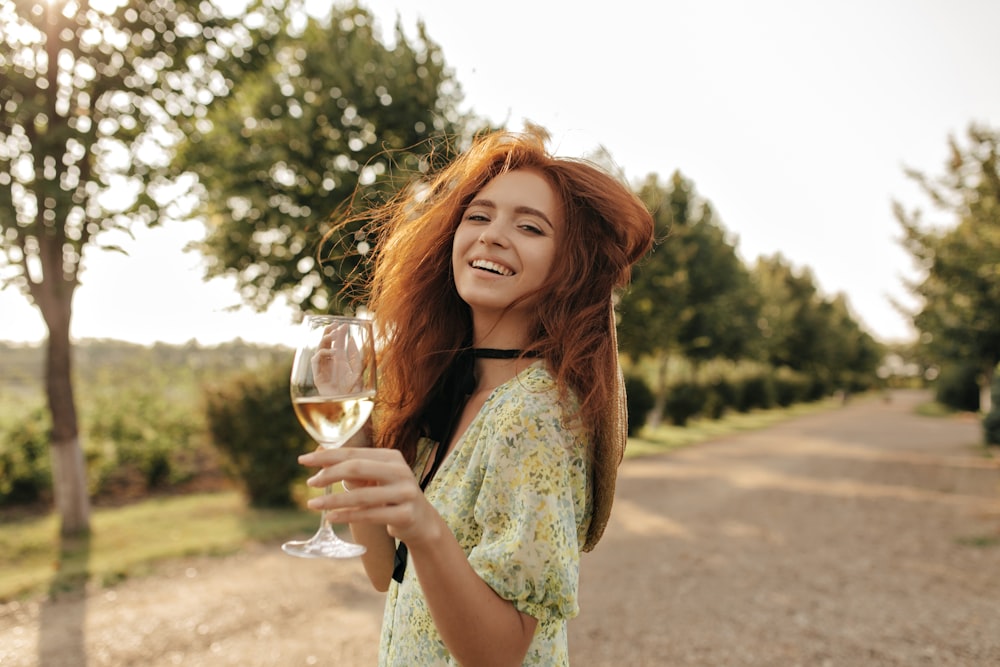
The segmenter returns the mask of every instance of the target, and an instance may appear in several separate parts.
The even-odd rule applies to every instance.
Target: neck
[[[473,348],[506,349],[520,350],[527,346],[529,340],[528,327],[521,318],[515,317],[515,313],[508,313],[495,318],[473,317]]]

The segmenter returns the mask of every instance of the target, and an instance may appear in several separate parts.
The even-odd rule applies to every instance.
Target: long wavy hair
[[[379,386],[375,445],[399,449],[412,464],[422,427],[422,414],[431,391],[459,352],[470,344],[472,325],[470,310],[457,294],[452,271],[452,239],[468,204],[489,181],[508,170],[529,169],[541,174],[555,191],[564,222],[550,276],[532,297],[537,305],[528,349],[544,358],[561,391],[572,391],[580,401],[582,423],[598,431],[617,397],[618,352],[614,340],[613,294],[629,283],[632,265],[650,249],[655,231],[647,208],[627,186],[588,161],[550,156],[540,134],[497,132],[477,137],[470,148],[428,179],[407,189],[386,204],[367,214],[376,238],[367,302],[383,338],[379,356]],[[604,453],[595,450],[594,457],[600,460]]]

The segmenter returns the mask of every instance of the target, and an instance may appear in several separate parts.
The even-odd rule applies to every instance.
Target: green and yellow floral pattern
[[[523,665],[569,665],[566,621],[578,613],[579,560],[591,515],[590,492],[589,436],[576,417],[577,402],[564,400],[542,362],[537,362],[508,382],[494,390],[453,451],[448,455],[425,494],[449,525],[475,570],[498,594],[540,621]],[[380,666],[423,667],[454,664],[435,627],[413,567],[408,567],[402,584],[392,583],[387,595],[380,649]],[[433,442],[422,443],[419,468]]]

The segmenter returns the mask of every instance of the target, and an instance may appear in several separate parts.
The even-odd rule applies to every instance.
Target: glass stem
[[[328,517],[328,510],[324,509],[321,513],[321,520],[320,533],[333,533],[333,529]],[[325,487],[324,492],[327,495],[331,495],[333,486],[331,485]]]

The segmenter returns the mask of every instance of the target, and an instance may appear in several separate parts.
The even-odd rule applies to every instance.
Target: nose
[[[478,241],[485,245],[506,246],[506,238],[503,226],[498,220],[492,221],[483,228]]]

